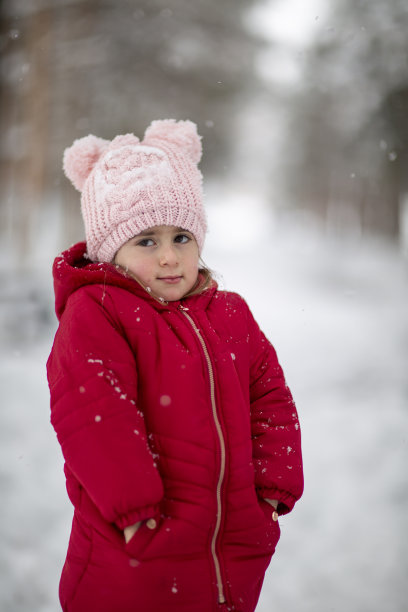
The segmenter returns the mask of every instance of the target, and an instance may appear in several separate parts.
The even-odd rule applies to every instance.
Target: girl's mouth
[[[182,276],[170,276],[166,277],[160,277],[157,279],[167,284],[175,284],[179,282],[182,278]]]

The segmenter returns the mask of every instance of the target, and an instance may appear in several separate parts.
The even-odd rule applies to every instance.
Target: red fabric
[[[265,572],[279,538],[279,524],[271,519],[273,508],[261,498],[279,499],[279,514],[290,511],[303,490],[300,432],[296,410],[274,350],[260,330],[241,296],[212,288],[179,302],[161,303],[110,264],[92,264],[83,257],[85,245],[80,242],[54,261],[54,273],[57,315],[61,320],[47,365],[51,397],[51,419],[63,451],[68,492],[75,509],[71,537],[60,585],[60,596],[63,609],[70,612],[169,612],[254,611]],[[150,530],[145,522],[128,544],[124,544],[123,527],[154,516],[158,527]],[[214,402],[220,429],[218,433],[210,393],[211,387],[206,352],[214,375]],[[226,603],[218,603],[216,558]],[[217,500],[224,443],[225,447],[225,470]],[[186,312],[201,334],[205,348],[200,340]],[[218,537],[211,543],[218,526]]]

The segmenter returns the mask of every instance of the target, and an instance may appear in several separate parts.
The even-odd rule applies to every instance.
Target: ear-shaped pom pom
[[[64,152],[63,161],[63,168],[66,175],[71,181],[77,190],[82,191],[85,182],[98,160],[109,145],[110,141],[89,134],[88,136],[75,140],[71,147],[67,148]]]
[[[145,141],[152,139],[163,140],[176,145],[182,148],[195,164],[199,163],[202,153],[201,136],[198,135],[196,124],[188,120],[176,122],[174,119],[154,120],[145,132]]]
[[[127,146],[127,145],[134,146],[139,144],[139,138],[132,134],[133,133],[129,133],[124,135],[119,135],[114,138],[110,144],[109,149],[111,150]]]

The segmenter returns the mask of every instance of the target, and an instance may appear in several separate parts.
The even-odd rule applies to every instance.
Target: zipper
[[[222,508],[221,497],[221,490],[225,474],[226,452],[224,439],[220,422],[217,411],[215,396],[215,390],[214,373],[207,346],[201,333],[191,316],[186,312],[189,308],[179,305],[180,310],[190,323],[199,341],[203,351],[207,366],[209,376],[212,413],[219,441],[221,454],[221,459],[216,491],[217,507],[217,516],[216,523],[211,541],[211,553],[215,569],[218,593],[218,602],[221,604],[226,603],[221,573],[219,558],[216,549],[216,544],[220,529]]]

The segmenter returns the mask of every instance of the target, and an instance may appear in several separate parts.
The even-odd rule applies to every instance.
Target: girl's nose
[[[159,257],[159,261],[161,266],[172,265],[176,265],[177,263],[177,255],[175,250],[172,246],[168,245],[170,246],[165,246],[161,249]]]

